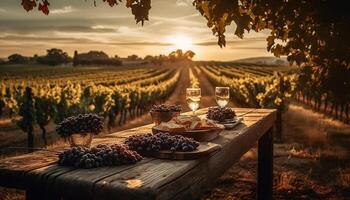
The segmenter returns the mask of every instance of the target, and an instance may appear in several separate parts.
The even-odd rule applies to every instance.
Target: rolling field
[[[34,128],[34,134],[41,134],[41,138],[35,141],[40,145],[51,144],[58,139],[52,133],[55,125],[66,117],[80,113],[94,112],[106,118],[107,132],[113,131],[139,124],[149,123],[150,119],[145,114],[152,104],[163,102],[182,104],[183,108],[187,110],[185,99],[185,88],[190,87],[201,87],[203,96],[201,106],[205,107],[215,105],[213,94],[213,86],[227,85],[231,88],[232,106],[246,106],[259,107],[258,101],[255,97],[255,93],[264,93],[265,88],[276,78],[276,72],[285,73],[291,69],[285,66],[207,62],[196,62],[192,63],[184,63],[168,64],[161,66],[147,65],[112,67],[79,67],[61,66],[57,67],[43,66],[0,66],[0,81],[1,85],[0,104],[1,121],[0,132],[3,137],[0,146],[7,146],[25,140],[26,136],[21,130],[19,124],[23,115],[20,111],[24,107],[26,99],[26,87],[31,88],[31,95],[34,100],[33,104]],[[259,87],[254,87],[254,80],[258,80]],[[10,131],[19,133],[20,137],[15,134],[6,134]],[[243,80],[246,88],[240,86]],[[275,89],[272,93],[279,93]],[[254,99],[247,99],[247,97],[254,97]]]

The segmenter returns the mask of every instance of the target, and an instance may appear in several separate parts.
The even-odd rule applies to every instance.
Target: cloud
[[[231,41],[226,41],[226,46],[230,44],[243,44],[244,46],[248,46],[257,42],[265,42],[266,40],[266,38],[262,37],[257,37],[253,38],[239,39]],[[200,42],[194,43],[194,45],[203,46],[218,46],[218,42],[216,41],[208,41],[204,42]]]
[[[64,6],[63,8],[57,9],[52,9],[50,12],[50,14],[63,14],[70,13],[75,11],[77,10],[71,7],[73,6]]]
[[[47,36],[54,33],[59,32],[64,32],[68,34],[71,33],[71,34],[76,33],[102,33],[100,34],[107,33],[117,33],[118,31],[116,27],[108,26],[92,25],[94,26],[84,25],[56,25],[58,26],[52,25],[34,25],[28,26],[30,25],[17,26],[1,25],[1,22],[0,25],[0,30],[4,30],[4,31],[0,33],[0,36],[6,34],[42,34]]]
[[[184,31],[185,32],[189,32],[204,33],[208,32],[208,29],[210,32],[210,29],[206,27],[192,26],[175,26],[174,28],[178,30]]]
[[[108,43],[109,45],[124,46],[169,46],[173,45],[172,43],[162,42],[116,42],[112,43]]]
[[[33,43],[39,43],[43,42],[48,43],[59,43],[64,44],[68,43],[73,44],[82,44],[80,43],[89,44],[99,44],[115,46],[168,46],[173,45],[173,44],[165,42],[146,42],[142,41],[138,42],[111,42],[109,39],[108,41],[94,40],[93,38],[89,38],[63,37],[59,37],[55,36],[49,37],[50,36],[42,37],[44,36],[26,35],[7,35],[1,36],[0,34],[0,41],[9,42],[17,42],[24,43],[22,42]]]
[[[177,0],[176,3],[177,6],[190,6],[192,4],[192,0]]]
[[[4,36],[0,36],[0,41],[2,40],[5,42],[10,42],[10,41],[23,43],[24,42],[33,43],[38,42],[42,42],[49,43],[47,42],[56,43],[65,43],[63,44],[70,43],[84,43],[95,42],[94,40],[82,38],[78,38],[60,37],[53,37],[45,36],[25,35],[6,35]]]
[[[154,16],[150,17],[150,20],[154,20],[156,21],[149,26],[153,26],[163,24],[180,24],[184,26],[188,25],[191,26],[200,26],[204,24],[202,23],[197,21],[191,20],[189,19],[200,16],[200,14],[196,13],[197,14],[192,14],[184,16],[173,18],[168,17]]]

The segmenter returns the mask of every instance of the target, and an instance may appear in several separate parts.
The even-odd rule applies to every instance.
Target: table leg
[[[257,199],[260,200],[272,200],[273,186],[273,129],[271,128],[259,139],[258,144],[258,164],[257,185]]]

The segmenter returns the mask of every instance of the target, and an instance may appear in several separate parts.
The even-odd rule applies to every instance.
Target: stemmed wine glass
[[[200,107],[199,106],[201,95],[201,89],[199,88],[187,88],[186,91],[186,100],[189,107],[192,111],[194,116],[196,110]]]
[[[230,96],[229,87],[216,87],[215,89],[215,93],[216,101],[219,106],[219,107],[223,108],[227,106],[229,102]]]

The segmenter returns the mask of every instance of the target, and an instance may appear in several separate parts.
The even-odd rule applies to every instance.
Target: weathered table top
[[[91,169],[77,169],[66,167],[61,167],[56,164],[57,156],[56,152],[40,151],[29,154],[4,159],[0,160],[0,186],[17,188],[40,192],[44,196],[50,196],[63,197],[67,199],[192,199],[198,196],[202,190],[213,184],[216,179],[246,152],[255,145],[260,137],[272,127],[275,120],[275,111],[270,109],[235,108],[237,115],[243,117],[243,123],[231,130],[225,130],[221,132],[219,137],[211,142],[222,145],[222,150],[214,152],[205,158],[194,160],[164,160],[152,158],[145,158],[137,164],[111,167],[103,167]],[[130,135],[148,133],[151,131],[152,124],[111,134],[98,138],[94,138],[93,145],[104,143],[112,143],[121,142]],[[202,109],[197,112],[203,115],[207,109]]]

